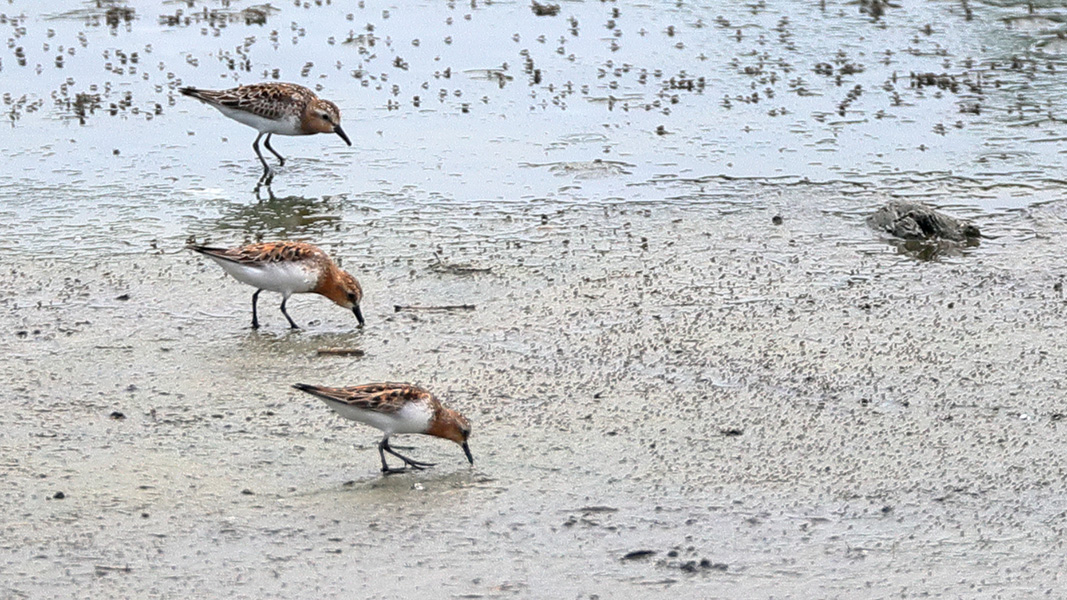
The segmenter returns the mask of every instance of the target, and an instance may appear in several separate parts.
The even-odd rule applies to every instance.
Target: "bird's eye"
[[[327,113],[323,113],[320,115],[322,119],[329,123],[331,120],[330,115]]]

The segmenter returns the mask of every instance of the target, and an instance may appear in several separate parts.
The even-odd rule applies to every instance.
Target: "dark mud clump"
[[[975,241],[981,237],[978,227],[966,220],[958,219],[920,203],[904,201],[892,201],[879,209],[867,218],[867,223],[873,228],[905,240],[948,241],[962,242]]]
[[[559,14],[561,7],[557,4],[540,3],[535,0],[533,0],[531,8],[535,15],[540,16],[555,16]]]

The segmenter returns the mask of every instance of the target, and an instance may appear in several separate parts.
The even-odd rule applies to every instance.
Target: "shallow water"
[[[1064,475],[1063,191],[1064,11],[1049,4],[959,2],[890,6],[877,19],[854,3],[690,3],[562,2],[558,17],[537,17],[526,3],[284,3],[264,13],[253,4],[9,2],[0,5],[0,92],[9,133],[0,137],[0,295],[5,410],[0,413],[0,597],[64,596],[407,597],[423,591],[450,597],[1020,597],[1062,588]],[[379,477],[375,431],[348,423],[288,386],[295,382],[343,385],[374,380],[411,380],[430,387],[474,421],[472,470],[453,444],[420,436],[409,453],[440,466],[414,475]],[[321,298],[294,297],[289,310],[305,329],[289,332],[272,296],[261,297],[262,330],[248,330],[250,291],[182,247],[188,239],[224,244],[281,237],[316,241],[359,277],[366,291],[367,329]],[[332,135],[274,139],[287,160],[269,187],[258,190],[252,131],[175,92],[178,86],[221,87],[273,78],[305,84],[339,104],[352,149]],[[863,217],[889,197],[919,198],[976,221],[988,237],[978,246],[917,256],[868,230]],[[475,304],[472,312],[394,312],[394,305]],[[361,348],[361,357],[317,357],[323,347]]]

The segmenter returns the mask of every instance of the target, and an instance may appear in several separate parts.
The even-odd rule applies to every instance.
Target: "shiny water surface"
[[[1064,190],[1067,10],[1056,1],[559,2],[559,14],[539,16],[527,2],[455,2],[0,0],[0,328],[4,390],[0,432],[0,597],[391,597],[674,598],[745,597],[1027,597],[1062,590],[1065,478]],[[377,472],[377,432],[343,420],[290,384],[346,385],[379,380],[411,381],[427,386],[473,420],[473,469],[454,444],[420,436],[397,441],[435,469],[385,478]],[[314,241],[363,282],[367,328],[320,297],[294,297],[288,308],[305,329],[289,331],[271,293],[260,298],[261,330],[248,329],[251,291],[183,247],[189,241],[229,244],[284,238]],[[254,131],[177,92],[180,86],[216,88],[273,80],[300,83],[338,104],[352,148],[335,136],[275,137],[272,145],[288,159],[269,186],[259,186]],[[890,198],[918,199],[975,222],[985,235],[978,245],[920,246],[891,241],[865,226],[865,216]],[[396,306],[461,305],[474,311],[397,311]],[[349,356],[319,356],[322,348],[362,350]]]

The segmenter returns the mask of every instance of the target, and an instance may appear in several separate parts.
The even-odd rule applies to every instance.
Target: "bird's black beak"
[[[339,124],[334,127],[334,132],[338,135],[345,141],[348,146],[352,145],[351,141],[343,130]]]
[[[360,309],[359,305],[355,305],[352,310],[358,321],[360,327],[364,327],[365,320]]]
[[[473,465],[474,460],[470,450],[467,442],[462,442],[462,448],[465,454],[471,465]]]

